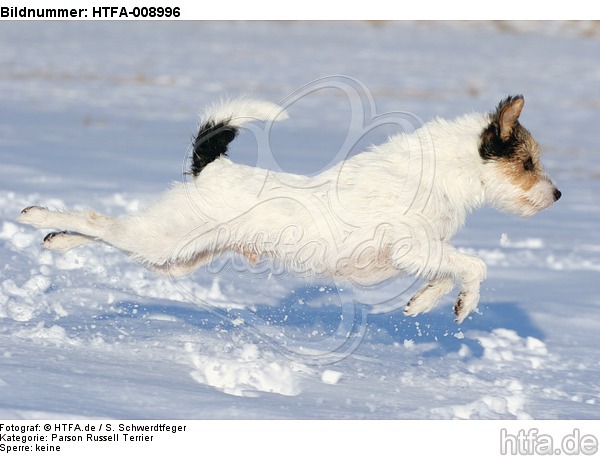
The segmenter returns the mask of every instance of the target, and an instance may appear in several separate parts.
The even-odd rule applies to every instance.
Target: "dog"
[[[274,103],[250,99],[232,99],[213,105],[204,112],[192,148],[190,179],[176,183],[152,206],[133,214],[113,218],[90,211],[53,211],[35,205],[24,209],[17,220],[41,229],[55,230],[43,239],[44,248],[63,252],[97,240],[112,245],[158,273],[184,276],[227,252],[244,256],[251,267],[262,261],[277,261],[299,274],[328,276],[371,287],[403,273],[417,276],[426,282],[407,303],[404,313],[412,316],[431,310],[457,284],[461,287],[454,305],[455,321],[461,323],[478,306],[481,284],[488,270],[482,259],[460,252],[449,243],[470,212],[486,204],[520,216],[530,216],[550,206],[562,196],[540,163],[540,146],[518,120],[524,105],[523,95],[505,97],[490,113],[473,113],[451,120],[436,118],[410,133],[401,133],[312,177],[257,168],[234,163],[227,156],[228,147],[243,126],[264,125],[287,118],[286,112]]]

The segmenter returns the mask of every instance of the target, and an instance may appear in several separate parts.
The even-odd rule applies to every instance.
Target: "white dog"
[[[457,251],[450,242],[469,212],[486,204],[523,216],[529,216],[553,204],[561,195],[541,167],[539,146],[518,120],[524,104],[523,96],[511,96],[500,102],[495,111],[487,114],[469,114],[452,121],[437,119],[408,134],[400,134],[313,177],[274,172],[233,163],[224,155],[243,124],[253,121],[273,122],[287,117],[280,107],[270,103],[245,99],[232,100],[215,106],[204,114],[194,143],[190,182],[177,183],[155,204],[138,213],[115,218],[88,211],[79,212],[53,211],[37,206],[25,208],[17,220],[39,228],[56,230],[45,237],[43,247],[63,252],[92,241],[102,241],[128,253],[136,260],[159,272],[177,275],[186,274],[226,252],[236,252],[246,257],[251,265],[264,261],[279,261],[298,274],[323,274],[369,286],[389,279],[403,272],[426,279],[427,283],[408,302],[405,313],[411,315],[431,310],[458,282],[460,290],[454,309],[458,323],[477,307],[481,282],[487,274],[483,260]]]

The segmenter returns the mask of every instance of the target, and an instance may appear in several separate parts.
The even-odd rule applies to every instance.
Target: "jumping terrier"
[[[235,99],[213,106],[204,113],[193,146],[190,180],[174,184],[155,204],[137,213],[114,218],[89,211],[53,211],[37,206],[25,208],[17,220],[38,228],[56,230],[44,237],[43,247],[63,252],[94,241],[105,242],[129,254],[132,258],[163,274],[184,275],[228,251],[245,256],[251,266],[263,261],[279,261],[298,274],[331,276],[369,287],[405,272],[428,281],[409,301],[404,313],[414,315],[431,310],[457,283],[461,287],[454,308],[457,322],[462,322],[478,305],[481,281],[486,277],[486,266],[481,259],[458,251],[449,243],[470,212],[486,204],[522,216],[530,216],[552,205],[561,195],[540,164],[540,146],[518,120],[525,102],[522,96],[508,96],[491,113],[466,115],[453,120],[434,119],[413,132],[398,134],[385,143],[354,156],[313,177],[277,172],[236,164],[226,157],[227,147],[245,123],[253,121],[271,122],[288,117],[276,104],[248,99]]]

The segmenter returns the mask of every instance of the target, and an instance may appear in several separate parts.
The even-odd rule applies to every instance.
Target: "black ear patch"
[[[479,152],[482,159],[487,160],[502,158],[508,158],[514,155],[529,133],[525,128],[520,125],[518,119],[524,103],[524,99],[522,95],[510,96],[500,102],[495,110],[490,117],[490,123],[483,131],[480,136],[480,141]]]

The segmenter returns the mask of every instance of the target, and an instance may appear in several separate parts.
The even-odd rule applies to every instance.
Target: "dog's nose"
[[[555,188],[554,191],[553,196],[554,194],[554,200],[557,201],[561,198],[562,194],[559,190]]]

